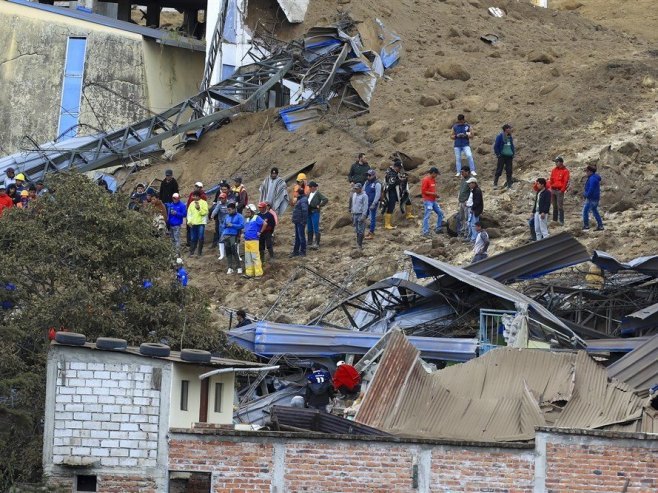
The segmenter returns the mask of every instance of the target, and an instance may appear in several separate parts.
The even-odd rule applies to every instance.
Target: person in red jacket
[[[564,166],[564,160],[560,155],[554,159],[556,165],[551,172],[550,179],[551,201],[553,209],[553,222],[558,222],[562,225],[564,225],[564,195],[568,189],[570,176],[569,170]]]
[[[5,209],[10,208],[14,206],[14,203],[11,197],[7,195],[4,183],[0,183],[0,218],[4,210]]]
[[[427,176],[424,177],[421,182],[421,190],[424,212],[422,231],[423,236],[430,236],[429,225],[429,219],[433,211],[437,214],[437,221],[435,229],[435,233],[441,233],[443,218],[443,213],[438,202],[439,198],[436,189],[436,178],[440,172],[437,167],[431,167]]]
[[[333,377],[333,383],[335,390],[345,396],[357,394],[361,391],[361,376],[357,370],[351,365],[347,364],[343,361],[339,361],[337,364],[337,368]]]

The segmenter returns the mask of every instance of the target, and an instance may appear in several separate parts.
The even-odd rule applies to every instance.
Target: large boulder
[[[388,132],[389,128],[389,124],[385,121],[376,121],[367,129],[366,134],[366,140],[372,143],[376,142],[382,139]]]
[[[462,66],[453,62],[448,64],[442,64],[437,67],[437,73],[442,77],[449,80],[459,80],[466,81],[470,79],[471,77],[470,73]]]

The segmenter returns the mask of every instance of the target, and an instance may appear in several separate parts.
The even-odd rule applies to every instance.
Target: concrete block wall
[[[157,458],[158,434],[160,415],[160,390],[152,388],[153,367],[145,364],[109,363],[61,360],[57,362],[57,382],[54,399],[53,464],[94,464],[109,467],[155,467]]]

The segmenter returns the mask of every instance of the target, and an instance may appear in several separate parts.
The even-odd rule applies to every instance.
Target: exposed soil
[[[526,222],[533,203],[532,181],[551,172],[553,156],[562,155],[572,172],[572,186],[567,198],[566,228],[590,248],[604,249],[624,260],[657,252],[655,218],[658,211],[655,177],[658,173],[658,93],[653,82],[658,79],[657,20],[653,0],[623,1],[623,7],[607,6],[608,1],[581,1],[583,6],[570,10],[541,9],[524,2],[461,0],[313,0],[304,25],[292,26],[269,17],[262,1],[250,1],[250,16],[276,27],[279,38],[293,39],[315,24],[328,24],[339,15],[350,14],[367,41],[373,37],[375,15],[402,37],[404,47],[400,63],[379,82],[369,114],[352,119],[334,112],[294,133],[287,132],[274,111],[239,116],[232,123],[204,137],[196,146],[175,155],[173,162],[159,164],[138,175],[130,184],[162,176],[165,168],[173,168],[184,191],[189,191],[196,180],[211,184],[238,174],[243,176],[253,203],[258,200],[258,186],[274,164],[285,174],[316,161],[310,175],[331,200],[322,216],[323,242],[321,251],[310,251],[306,259],[287,259],[293,243],[289,211],[282,219],[277,230],[277,261],[267,267],[264,279],[256,281],[225,275],[226,265],[208,251],[213,226],[208,227],[206,255],[188,260],[192,282],[206,287],[219,307],[242,308],[263,317],[302,261],[338,284],[349,280],[349,289],[361,288],[369,278],[375,280],[407,267],[405,248],[459,264],[471,260],[470,246],[442,234],[430,240],[421,238],[419,221],[405,221],[398,211],[395,218],[398,229],[389,233],[379,229],[362,254],[356,250],[352,226],[337,226],[345,215],[349,191],[346,174],[358,151],[366,152],[373,168],[384,171],[389,164],[388,158],[396,149],[424,162],[411,172],[414,196],[418,196],[420,179],[429,166],[438,166],[442,173],[438,180],[444,212],[449,215],[456,211],[457,180],[449,129],[458,113],[465,113],[476,131],[472,146],[485,202],[485,217],[490,221],[491,255],[528,241]],[[309,273],[301,274],[281,297],[282,303],[269,317],[303,323],[322,311],[332,290]],[[515,177],[519,180],[510,191],[492,188],[495,161],[490,144],[506,121],[514,125],[517,150]],[[580,215],[584,165],[597,162],[603,180],[601,205],[606,232],[582,232]],[[466,80],[448,80],[455,64],[471,76]],[[487,13],[488,6],[499,6],[509,14],[497,19]],[[501,40],[492,46],[479,39],[490,32]],[[439,100],[435,106],[422,106],[422,97]],[[552,233],[564,229],[551,224]],[[566,2],[554,2],[563,9]]]

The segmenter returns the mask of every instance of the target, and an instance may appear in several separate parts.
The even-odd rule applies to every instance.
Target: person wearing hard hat
[[[296,180],[296,184],[294,186],[292,191],[292,195],[290,201],[291,206],[294,206],[296,204],[299,197],[299,193],[298,192],[300,188],[304,190],[304,194],[307,198],[310,193],[310,188],[307,183],[307,176],[303,173],[299,173]]]
[[[20,194],[23,190],[27,190],[27,188],[25,184],[26,180],[24,173],[20,173],[15,176],[15,182],[17,190],[17,194],[18,192]]]
[[[30,201],[29,196],[29,192],[26,190],[22,190],[20,193],[20,199],[16,206],[18,208],[26,209],[29,208],[29,203]]]
[[[260,258],[259,239],[267,227],[266,222],[257,213],[258,210],[254,204],[248,204],[245,210],[245,222],[244,226],[245,254],[244,260],[245,264],[245,277],[261,277],[263,274],[262,264]]]

